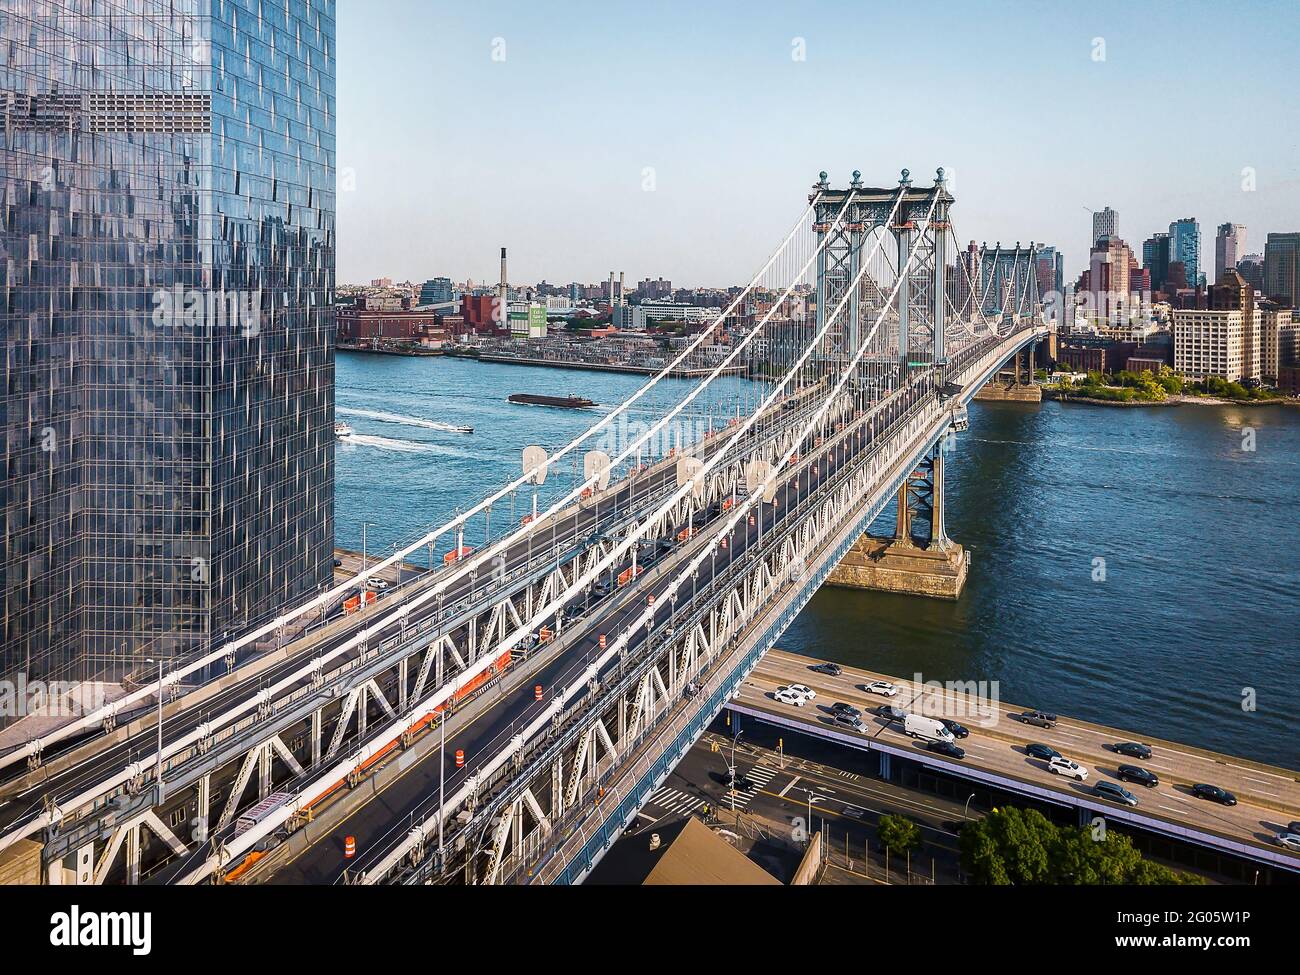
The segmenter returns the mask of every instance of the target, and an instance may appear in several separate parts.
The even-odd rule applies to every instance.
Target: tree
[[[917,849],[921,844],[921,831],[917,824],[905,816],[886,815],[881,817],[878,826],[878,833],[881,844],[894,853],[904,853]]]
[[[1096,836],[1092,827],[1058,828],[1037,811],[1003,807],[978,822],[967,823],[961,831],[959,843],[963,869],[976,884],[1161,885],[1203,883],[1202,879],[1145,860],[1127,836],[1109,829]]]

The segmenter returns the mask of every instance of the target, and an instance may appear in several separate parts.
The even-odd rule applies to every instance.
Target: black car
[[[1049,761],[1053,758],[1062,757],[1060,753],[1052,747],[1038,743],[1032,743],[1026,746],[1026,753],[1031,757],[1045,761]]]
[[[964,749],[950,742],[940,740],[929,742],[926,747],[929,751],[956,759],[963,759],[965,755]]]
[[[1232,793],[1217,786],[1202,783],[1194,785],[1191,790],[1194,797],[1205,799],[1229,806],[1237,805],[1237,799]]]
[[[1144,768],[1133,765],[1125,764],[1118,767],[1118,778],[1122,781],[1135,783],[1150,788],[1159,785],[1159,779],[1156,774]]]
[[[844,702],[836,702],[830,706],[831,715],[837,717],[845,715],[856,718],[861,716],[861,710]]]
[[[968,729],[953,719],[939,718],[940,723],[953,735],[955,739],[964,739],[968,737],[970,733]]]
[[[1056,715],[1035,710],[1028,710],[1014,716],[1023,723],[1033,725],[1042,728],[1050,728],[1055,727],[1057,719]]]
[[[1150,747],[1144,744],[1132,742],[1121,742],[1113,745],[1113,750],[1118,753],[1129,757],[1141,759],[1149,759],[1152,754]]]
[[[837,664],[833,663],[821,663],[810,667],[811,670],[817,672],[831,676],[840,676],[843,672],[841,667]]]

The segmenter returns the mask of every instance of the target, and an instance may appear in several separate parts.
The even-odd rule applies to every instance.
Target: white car
[[[793,684],[788,687],[789,690],[803,695],[806,700],[814,700],[816,697],[816,692],[805,685],[799,684]]]
[[[791,687],[784,686],[777,689],[774,693],[774,699],[780,702],[797,707],[802,707],[806,701],[805,696]]]
[[[873,681],[865,685],[864,690],[868,692],[890,697],[896,696],[900,689],[895,685],[887,681]]]
[[[1048,770],[1053,773],[1076,779],[1080,781],[1086,781],[1090,770],[1076,762],[1062,756],[1051,758],[1048,764]]]
[[[1287,832],[1276,835],[1276,843],[1280,846],[1293,852],[1300,852],[1300,834]]]

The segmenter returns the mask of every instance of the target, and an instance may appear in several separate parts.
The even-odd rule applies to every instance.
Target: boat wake
[[[339,441],[340,446],[362,446],[402,453],[436,453],[442,450],[437,445],[394,439],[378,436],[353,433],[348,437]]]
[[[464,426],[386,412],[355,408],[337,407],[335,412],[344,414],[364,417],[382,422],[411,426],[446,432],[471,432],[471,428]]]

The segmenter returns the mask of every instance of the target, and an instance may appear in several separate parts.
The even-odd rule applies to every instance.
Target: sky
[[[337,0],[338,283],[451,277],[496,280],[501,246],[509,247],[511,283],[601,281],[614,269],[632,281],[663,276],[678,286],[726,286],[748,280],[798,217],[820,169],[839,187],[859,168],[867,185],[894,185],[905,166],[921,186],[943,165],[951,180],[954,231],[962,240],[1050,243],[1063,249],[1068,280],[1086,266],[1093,209],[1117,209],[1120,234],[1141,257],[1141,241],[1179,217],[1196,216],[1202,230],[1202,266],[1213,276],[1214,228],[1225,221],[1247,225],[1247,250],[1261,253],[1267,232],[1300,231],[1300,0],[1126,0],[981,0],[909,2],[714,2]]]

